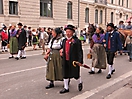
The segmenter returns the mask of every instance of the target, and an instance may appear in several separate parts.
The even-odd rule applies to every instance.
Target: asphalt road
[[[40,50],[36,50],[38,51],[28,51],[27,54],[27,59],[23,59],[18,60],[12,59],[8,59],[9,55],[10,54],[0,54],[0,99],[109,99],[108,96],[112,94],[113,96],[112,92],[121,88],[130,81],[131,81],[132,71],[132,63],[129,63],[128,58],[126,55],[119,56],[119,54],[115,60],[115,66],[116,72],[112,77],[110,80],[105,79],[108,72],[108,68],[105,70],[100,74],[89,75],[88,73],[89,69],[81,68],[81,74],[84,86],[83,90],[80,92],[78,91],[77,86],[78,84],[76,80],[72,79],[70,85],[70,92],[62,95],[59,94],[59,92],[63,87],[63,82],[55,82],[55,87],[51,89],[45,89],[45,86],[47,86],[49,82],[45,80],[46,67],[46,63],[43,59],[43,56],[41,55],[42,51]],[[91,65],[91,60],[86,59],[86,55],[88,52],[88,46],[83,46],[84,52],[84,63],[88,65]],[[122,99],[124,98],[119,98]],[[128,99],[130,98],[125,98]]]

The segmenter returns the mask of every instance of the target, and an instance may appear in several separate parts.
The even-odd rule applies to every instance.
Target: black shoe
[[[95,72],[91,70],[89,73],[90,74],[95,74]]]
[[[106,78],[109,79],[111,78],[111,75],[109,73]]]
[[[21,59],[26,59],[26,57],[21,57]]]
[[[116,71],[114,70],[116,69],[112,70],[111,74],[112,74]]]
[[[4,52],[3,50],[2,52]]]
[[[81,84],[78,84],[78,90],[81,91],[82,91],[83,87],[83,83],[79,83]]]
[[[96,73],[102,73],[102,70],[100,68],[99,71]]]
[[[8,50],[5,50],[5,52],[8,52]]]
[[[50,84],[44,88],[48,89],[55,87],[54,86],[54,84]]]
[[[14,59],[19,60],[19,58],[17,57]]]
[[[132,59],[130,57],[129,62],[132,62]]]
[[[10,56],[12,57],[9,57],[9,59],[14,58],[14,56]]]
[[[69,89],[65,89],[65,88],[61,90],[60,93],[61,94],[63,94],[69,92]]]

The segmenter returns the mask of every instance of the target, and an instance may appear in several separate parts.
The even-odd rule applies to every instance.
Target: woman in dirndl
[[[47,63],[46,79],[46,80],[50,81],[50,83],[47,87],[46,85],[46,89],[53,88],[54,86],[54,81],[63,81],[62,70],[62,57],[60,55],[60,50],[62,47],[62,41],[63,39],[61,35],[60,35],[62,32],[63,31],[59,28],[54,28],[56,29],[52,30],[52,34],[53,38],[50,40],[47,51],[45,55],[46,56],[48,56]]]
[[[33,38],[32,43],[33,41],[33,50],[37,50],[36,46],[39,42],[38,39],[38,35],[35,29],[33,29],[32,32]]]
[[[12,25],[10,30],[9,31],[9,44],[10,48],[9,46],[10,52],[9,60],[10,59],[15,57],[13,55],[18,53],[18,41],[16,37],[17,30],[15,28],[17,27],[14,25]]]
[[[98,68],[100,70],[96,73],[100,73],[103,71],[100,69],[106,69],[107,64],[106,61],[106,54],[105,49],[103,45],[103,43],[104,35],[102,31],[103,29],[100,27],[99,26],[96,30],[96,32],[92,37],[91,47],[90,45],[91,49],[92,50],[90,50],[92,54],[92,68],[90,72],[88,73],[93,74],[95,74],[95,68]]]

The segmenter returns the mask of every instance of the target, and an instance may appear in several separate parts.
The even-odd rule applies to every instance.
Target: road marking
[[[104,99],[115,99],[119,97],[119,96],[125,92],[129,91],[131,89],[128,87],[123,87],[115,91],[111,94],[105,97]]]
[[[29,56],[33,56],[42,55],[40,53],[38,54],[26,55],[28,57]],[[9,58],[0,58],[0,60],[4,60]]]
[[[88,91],[85,92],[70,99],[85,99],[90,97],[94,95],[95,94],[96,94],[101,91],[109,87],[110,87],[115,84],[118,83],[123,80],[131,76],[132,76],[132,71],[131,71],[127,73],[117,78],[116,78],[113,80],[107,83],[92,90]]]
[[[47,65],[43,66],[32,68],[21,70],[12,72],[1,74],[0,73],[0,77],[9,75],[14,74],[20,73],[33,70],[44,68],[47,67],[45,66]]]

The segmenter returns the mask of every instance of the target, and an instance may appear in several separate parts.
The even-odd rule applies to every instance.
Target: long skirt
[[[132,60],[132,44],[128,44],[127,47],[129,58],[131,58]]]
[[[93,48],[92,49],[92,67],[100,69],[106,69],[107,65],[106,60],[106,54],[105,49],[102,44],[94,44]]]
[[[10,40],[10,53],[13,54],[17,54],[18,52],[18,41],[16,37],[11,37]]]
[[[62,81],[63,80],[62,71],[62,59],[60,55],[59,50],[52,50],[54,51],[50,52],[50,54],[48,58],[47,64],[46,79],[50,81],[52,80],[53,81]]]

